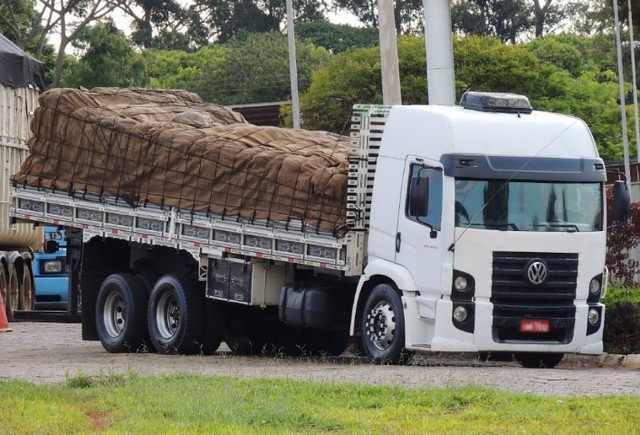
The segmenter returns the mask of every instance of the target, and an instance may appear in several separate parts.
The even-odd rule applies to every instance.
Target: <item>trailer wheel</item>
[[[19,309],[20,289],[19,282],[16,270],[14,266],[11,266],[7,283],[5,301],[5,305],[7,317],[9,322],[12,322],[15,318],[14,312]]]
[[[146,316],[147,294],[143,283],[133,275],[127,274],[114,274],[109,276],[103,281],[98,294],[96,305],[96,325],[99,340],[106,350],[113,353],[144,351],[143,342],[146,329]]]
[[[35,309],[35,298],[33,282],[33,277],[31,269],[24,264],[24,270],[22,284],[20,291],[19,310],[31,311]]]
[[[5,308],[5,313],[9,321],[13,321],[10,317],[10,313],[8,297],[8,284],[7,275],[5,270],[2,264],[0,262],[0,299],[1,297]]]
[[[383,364],[396,364],[407,361],[409,354],[404,350],[405,338],[405,325],[401,298],[393,287],[387,284],[378,284],[368,296],[362,312],[361,327],[362,343],[366,354],[374,363]]]
[[[523,368],[555,368],[561,361],[563,359],[564,353],[544,353],[522,352],[517,352],[513,354],[515,359]]]
[[[171,275],[164,275],[156,282],[150,296],[148,310],[148,323],[151,340],[157,351],[162,354],[193,354],[201,352],[201,341],[204,325],[204,298],[200,293],[197,284],[192,284],[185,278],[181,278]]]

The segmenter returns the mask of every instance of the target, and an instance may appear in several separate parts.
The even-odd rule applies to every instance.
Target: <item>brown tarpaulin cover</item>
[[[192,211],[250,219],[285,221],[297,220],[313,227],[336,232],[345,229],[345,212],[348,157],[353,151],[348,138],[328,133],[255,126],[247,123],[241,115],[221,106],[205,103],[195,94],[184,91],[162,91],[134,89],[96,88],[91,90],[55,89],[42,93],[31,128],[34,135],[28,143],[31,155],[13,178],[15,183],[34,187],[66,191],[74,195],[89,193],[117,197],[132,205],[150,203]]]

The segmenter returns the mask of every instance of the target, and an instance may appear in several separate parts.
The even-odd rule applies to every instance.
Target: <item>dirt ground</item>
[[[513,362],[482,362],[472,357],[454,354],[437,355],[422,354],[405,366],[377,366],[368,363],[365,359],[347,355],[335,358],[291,358],[280,356],[263,356],[243,357],[233,355],[223,349],[213,356],[167,356],[155,354],[111,354],[106,352],[99,342],[81,341],[81,328],[79,324],[17,322],[11,324],[12,332],[0,333],[0,380],[21,379],[36,383],[57,383],[78,373],[91,375],[133,372],[146,375],[184,372],[215,376],[231,376],[243,378],[287,378],[317,382],[405,386],[410,387],[433,387],[478,385],[516,392],[528,392],[543,395],[563,396],[640,394],[640,370],[599,366],[596,357],[566,356],[557,369],[523,369]]]

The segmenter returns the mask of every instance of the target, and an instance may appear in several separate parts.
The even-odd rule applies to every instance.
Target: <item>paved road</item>
[[[416,358],[410,366],[376,366],[356,357],[322,358],[293,358],[266,356],[258,357],[241,357],[222,352],[212,356],[166,356],[154,354],[108,354],[98,342],[82,342],[80,325],[48,323],[12,323],[13,332],[0,334],[0,379],[22,379],[37,383],[56,383],[79,372],[86,374],[105,374],[135,372],[141,374],[162,374],[183,372],[251,378],[286,378],[322,382],[427,387],[479,385],[511,391],[560,396],[640,394],[640,370],[598,367],[595,358],[567,356],[557,369],[523,369],[511,362],[481,362],[458,355],[426,355]]]

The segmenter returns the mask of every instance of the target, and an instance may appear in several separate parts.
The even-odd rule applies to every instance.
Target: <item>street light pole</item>
[[[631,55],[632,77],[633,104],[634,108],[635,130],[637,157],[638,162],[640,162],[640,123],[638,109],[637,79],[636,74],[635,48],[632,7],[631,0],[628,0],[629,18],[629,25],[630,45]]]
[[[287,18],[288,49],[289,53],[290,80],[291,88],[292,107],[293,115],[293,125],[295,129],[300,129],[300,110],[298,90],[297,65],[296,58],[296,53],[294,29],[292,0],[286,0]]]
[[[393,4],[393,0],[378,0],[379,32],[379,39],[381,62],[381,74],[383,97],[383,105],[398,105],[402,104],[398,60],[397,45]]]
[[[624,88],[624,81],[622,57],[621,39],[618,4],[617,0],[613,0],[615,27],[618,70],[621,113],[621,120],[624,160],[625,174],[628,182],[631,182],[630,170],[628,137],[626,111],[626,104]]]

